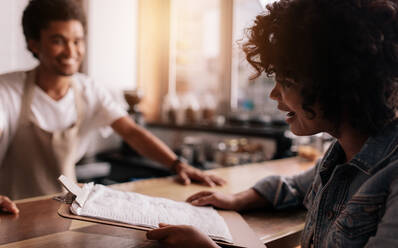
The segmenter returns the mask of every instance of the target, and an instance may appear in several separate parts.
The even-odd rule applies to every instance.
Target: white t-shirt
[[[89,145],[91,132],[99,128],[108,126],[118,119],[128,114],[119,104],[118,105],[107,91],[85,75],[81,74],[74,75],[78,89],[83,92],[84,108],[84,119],[81,126],[81,132],[77,154],[79,158],[83,156]],[[0,75],[0,129],[2,133],[0,137],[0,161],[3,161],[9,145],[15,135],[21,108],[22,92],[25,84],[26,72],[20,71]],[[41,88],[35,86],[34,94],[31,106],[32,112],[39,126],[43,129],[50,132],[64,129],[75,123],[77,116],[73,90],[70,88],[64,97],[57,101],[48,96]]]

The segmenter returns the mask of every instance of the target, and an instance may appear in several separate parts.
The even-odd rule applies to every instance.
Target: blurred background
[[[300,138],[293,135],[284,121],[285,116],[276,109],[276,103],[270,100],[268,95],[273,86],[273,79],[261,76],[255,80],[248,80],[253,73],[240,47],[245,40],[245,30],[272,0],[200,0],[78,0],[86,12],[88,21],[87,34],[87,54],[81,70],[109,90],[116,100],[123,104],[137,123],[144,126],[164,141],[193,165],[205,169],[237,165],[296,155],[300,146],[309,146],[322,153],[330,140],[326,135]],[[168,171],[162,169],[157,165],[142,158],[129,148],[109,128],[93,133],[90,149],[77,168],[80,181],[97,179],[104,183],[110,183],[159,176],[169,175]],[[27,50],[21,27],[21,17],[28,0],[0,0],[0,29],[3,35],[0,41],[0,73],[34,67],[37,63]]]

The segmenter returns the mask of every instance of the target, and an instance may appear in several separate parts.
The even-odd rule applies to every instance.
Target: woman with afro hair
[[[248,40],[243,46],[248,61],[257,71],[256,78],[262,73],[274,78],[276,83],[269,96],[278,103],[278,109],[286,112],[286,121],[295,135],[311,135],[322,132],[332,135],[335,139],[323,158],[310,170],[292,177],[273,176],[265,178],[248,190],[232,195],[216,192],[202,191],[190,197],[186,200],[196,206],[210,205],[223,209],[242,210],[263,208],[267,210],[305,207],[308,211],[300,247],[398,247],[398,122],[396,113],[398,102],[398,0],[281,0],[267,6],[266,12],[256,17],[253,26],[247,30]],[[169,247],[219,247],[212,241],[193,227],[160,224],[160,228],[147,233],[148,238],[157,240]]]

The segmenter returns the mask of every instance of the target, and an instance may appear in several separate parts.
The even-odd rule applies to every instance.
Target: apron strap
[[[34,94],[36,74],[37,68],[27,72],[24,86],[23,91],[20,114],[18,124],[18,126],[23,126],[28,125],[32,120],[37,125],[36,121],[33,119],[31,119],[31,105],[33,98]],[[83,98],[82,91],[78,89],[78,88],[74,77],[71,82],[71,87],[73,91],[76,110],[76,122],[70,127],[63,131],[65,131],[71,128],[76,129],[74,128],[79,128],[84,118],[84,102]]]
[[[74,93],[74,99],[76,108],[77,116],[76,122],[74,126],[77,128],[79,128],[84,118],[84,109],[85,103],[84,105],[82,90],[78,90],[77,83],[76,85],[75,77],[71,82],[71,87]]]
[[[18,127],[21,126],[27,125],[30,121],[30,109],[34,91],[34,82],[36,75],[36,69],[32,69],[34,70],[29,71],[26,73],[26,77],[23,89],[22,97],[20,114],[19,116]]]

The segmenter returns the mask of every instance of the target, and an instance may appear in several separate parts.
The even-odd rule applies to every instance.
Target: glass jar
[[[181,119],[180,115],[181,109],[180,101],[177,95],[173,95],[169,94],[164,97],[162,108],[162,121],[166,123],[173,124],[179,124],[181,123]]]
[[[217,105],[216,102],[215,97],[211,94],[206,94],[202,97],[201,98],[201,106],[202,118],[201,122],[204,124],[211,124],[215,122],[216,110]]]
[[[200,120],[200,106],[198,100],[194,94],[188,93],[183,96],[183,105],[182,109],[183,109],[184,124],[192,125],[193,124],[197,124]]]

